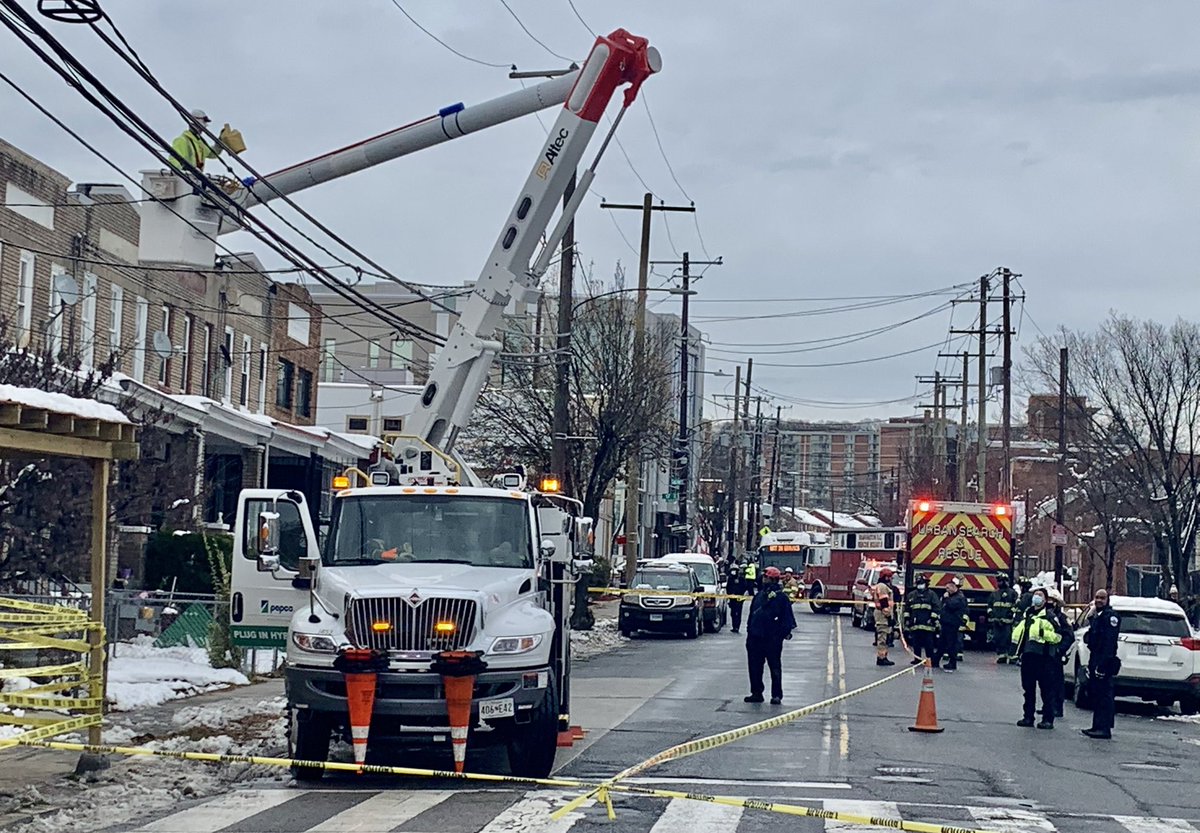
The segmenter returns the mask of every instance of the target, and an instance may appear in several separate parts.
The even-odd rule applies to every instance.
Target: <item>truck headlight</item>
[[[694,607],[696,603],[696,599],[694,597],[686,596],[678,596],[674,598],[674,607]]]
[[[539,635],[530,635],[526,636],[506,637],[495,638],[488,652],[490,654],[505,654],[509,655],[526,653],[535,649],[541,644],[543,637]]]
[[[334,653],[337,649],[337,645],[331,637],[323,635],[315,635],[296,632],[292,634],[292,643],[301,650],[314,653]]]

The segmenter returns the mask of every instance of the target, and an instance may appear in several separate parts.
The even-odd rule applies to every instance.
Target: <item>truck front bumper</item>
[[[440,734],[448,731],[448,716],[441,676],[431,671],[416,672],[384,672],[378,673],[372,719],[372,733],[379,729],[385,734],[407,735],[425,733]],[[476,676],[471,728],[489,725],[496,728],[527,724],[547,695],[551,669],[545,667],[532,669],[485,671]],[[285,669],[285,690],[290,707],[335,715],[343,722],[349,720],[346,688],[342,673],[335,670],[289,665]],[[482,722],[479,717],[481,703],[501,704],[508,699],[513,702],[513,716]]]

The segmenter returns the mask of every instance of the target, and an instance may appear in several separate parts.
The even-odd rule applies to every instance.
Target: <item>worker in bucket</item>
[[[763,571],[764,586],[752,599],[747,621],[747,636],[746,645],[751,694],[743,699],[748,703],[762,703],[764,690],[764,662],[770,671],[771,681],[771,705],[781,705],[783,694],[781,656],[784,641],[790,639],[796,624],[791,602],[780,585],[781,571],[772,565]]]
[[[205,159],[215,159],[227,147],[231,147],[237,152],[237,148],[240,144],[240,136],[237,142],[232,140],[233,132],[229,124],[225,124],[221,132],[218,145],[215,149],[205,141],[204,134],[212,121],[202,109],[194,109],[187,115],[187,125],[183,133],[172,142],[172,148],[177,156],[171,156],[170,164],[179,171],[185,169],[179,159],[203,172]]]

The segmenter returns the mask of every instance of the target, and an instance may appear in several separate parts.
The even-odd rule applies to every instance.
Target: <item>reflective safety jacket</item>
[[[751,561],[745,566],[744,575],[745,580],[749,582],[755,582],[757,579],[757,565]]]
[[[997,590],[989,596],[987,613],[989,621],[999,624],[1010,624],[1014,621],[1016,604],[1018,600],[1018,596],[1015,590],[1011,588]]]
[[[892,608],[893,598],[892,588],[887,584],[883,582],[879,582],[873,589],[875,609],[883,611],[888,611]]]
[[[189,128],[172,142],[172,148],[179,156],[198,169],[203,170],[205,159],[216,158],[217,154],[204,140]],[[181,166],[176,158],[172,156],[169,161],[174,168],[182,170]]]
[[[939,626],[940,610],[940,600],[935,592],[928,588],[924,590],[915,589],[906,594],[903,603],[903,612],[904,630],[910,632],[936,632]]]
[[[1012,642],[1017,648],[1017,656],[1027,653],[1049,655],[1055,654],[1062,637],[1055,624],[1044,608],[1036,610],[1031,606],[1013,629]]]

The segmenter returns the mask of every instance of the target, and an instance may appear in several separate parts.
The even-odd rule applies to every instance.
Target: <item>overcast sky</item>
[[[707,369],[716,372],[755,355],[754,379],[796,418],[836,419],[913,414],[912,401],[841,409],[812,403],[881,403],[914,395],[916,375],[934,372],[951,323],[949,309],[918,319],[953,296],[943,293],[822,315],[791,314],[862,303],[846,297],[917,295],[972,282],[999,265],[1018,273],[1029,298],[1013,316],[1025,343],[1059,325],[1091,329],[1113,309],[1162,320],[1191,315],[1198,305],[1200,138],[1200,4],[1189,2],[882,2],[766,0],[736,4],[706,0],[574,0],[587,27],[606,32],[620,26],[650,38],[663,54],[664,70],[643,88],[673,171],[696,206],[702,241],[687,214],[656,222],[652,244],[655,259],[725,257],[698,282],[693,317],[711,340]],[[182,100],[243,131],[251,165],[268,172],[397,126],[453,102],[477,103],[517,88],[504,70],[461,59],[417,29],[390,0],[189,3],[105,0],[105,7],[164,85]],[[413,281],[446,284],[475,278],[538,151],[544,128],[532,116],[303,193],[298,201],[394,272]],[[399,0],[407,12],[452,47],[476,59],[534,70],[564,65],[524,33],[499,0]],[[0,35],[0,68],[131,172],[154,164],[5,32]],[[637,174],[615,148],[606,159],[593,191],[613,201],[637,202],[647,186],[668,203],[687,202],[658,149],[644,106],[636,104],[618,133]],[[115,174],[0,84],[0,135],[77,181],[115,181]],[[173,137],[180,127],[168,106],[116,60],[86,27],[50,24],[133,108]],[[578,215],[579,250],[597,278],[610,276],[618,260],[636,277],[636,257],[620,234],[637,244],[636,213],[602,211],[597,196]],[[583,59],[593,40],[566,0],[507,0],[535,36],[561,55]],[[873,330],[878,334],[827,350],[793,343]],[[708,377],[709,394],[731,391],[731,379]],[[959,308],[953,326],[972,326],[975,309]],[[872,359],[897,353],[909,355],[835,367],[796,367]],[[658,310],[676,310],[679,301],[663,294]],[[651,285],[663,285],[671,267],[660,267]]]

